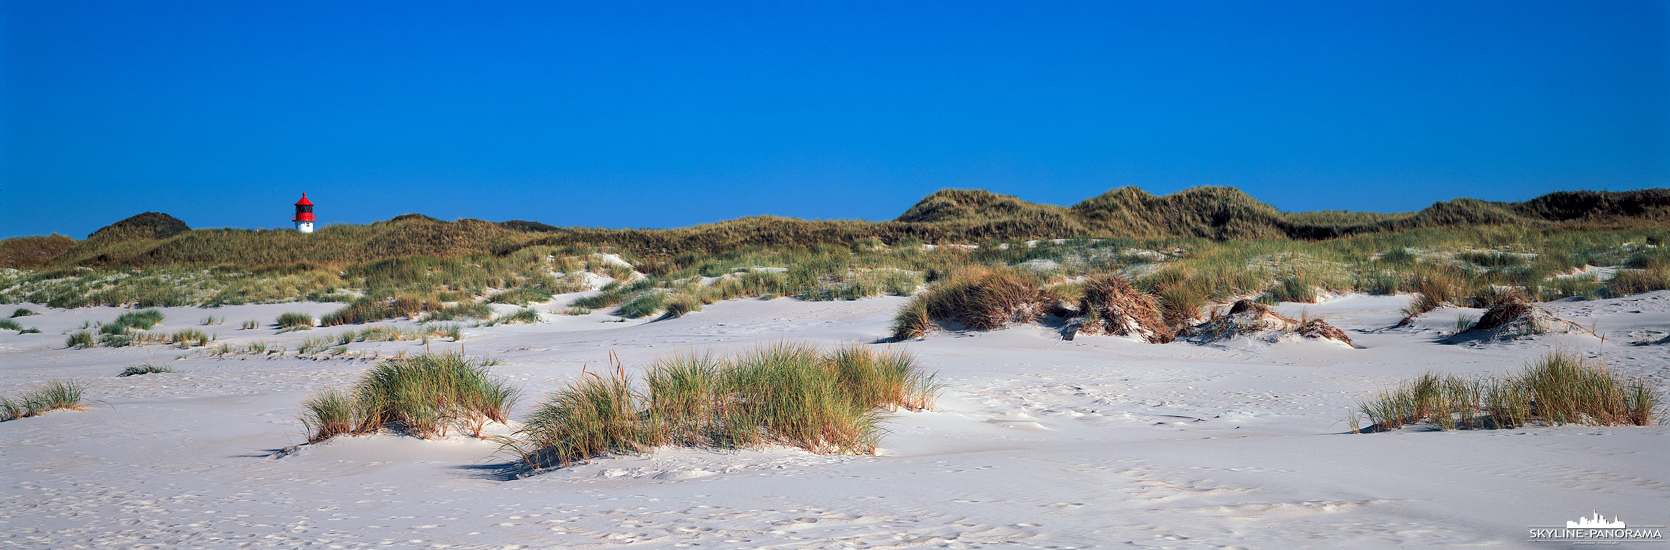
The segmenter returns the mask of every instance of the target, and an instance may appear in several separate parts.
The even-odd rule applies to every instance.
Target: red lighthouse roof
[[[314,204],[306,198],[305,191],[301,199],[301,200],[296,203],[295,202],[296,206],[313,206]]]

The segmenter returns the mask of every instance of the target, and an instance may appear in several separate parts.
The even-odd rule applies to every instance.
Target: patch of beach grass
[[[562,466],[599,456],[640,452],[663,444],[739,448],[770,444],[792,445],[817,453],[873,453],[881,431],[878,410],[902,408],[918,410],[930,407],[940,386],[906,354],[851,346],[826,353],[803,344],[775,344],[747,351],[727,359],[696,353],[678,354],[655,362],[645,373],[647,392],[638,392],[617,359],[611,372],[585,372],[577,381],[548,395],[517,435],[502,442],[531,468]]]
[[[194,346],[207,346],[211,340],[210,336],[197,329],[188,328],[176,331],[168,337],[168,341],[172,342],[183,348],[189,348]]]
[[[511,313],[494,319],[491,323],[492,325],[507,324],[536,324],[541,322],[539,314],[537,311],[530,308],[523,308]]]
[[[15,399],[0,397],[0,421],[12,420],[41,415],[53,410],[63,409],[80,411],[86,409],[82,403],[83,389],[79,384],[73,381],[54,381],[41,388],[22,395]]]
[[[1648,380],[1623,376],[1594,361],[1586,360],[1564,351],[1554,351],[1532,362],[1520,374],[1507,376],[1465,377],[1429,373],[1359,402],[1358,411],[1369,420],[1374,431],[1389,430],[1424,421],[1441,430],[1477,428],[1513,428],[1537,421],[1549,425],[1572,424],[1603,426],[1644,426],[1662,422],[1657,405],[1661,399]]]
[[[169,367],[147,363],[143,363],[138,365],[132,365],[127,367],[116,376],[121,377],[125,377],[148,374],[159,373],[173,373],[178,372]]]
[[[431,311],[423,316],[422,322],[441,321],[449,321],[459,319],[486,319],[493,315],[493,308],[484,302],[464,301],[455,305],[442,307]]]
[[[426,354],[386,360],[371,369],[351,391],[328,389],[316,393],[304,403],[300,419],[309,432],[310,443],[345,434],[366,434],[389,427],[420,438],[444,437],[452,426],[460,427],[480,438],[486,421],[508,422],[507,415],[517,398],[517,390],[507,382],[492,375],[488,368],[494,361],[466,357],[460,354]]]
[[[94,335],[90,332],[85,330],[81,330],[70,334],[66,339],[66,346],[70,348],[79,349],[86,349],[97,345]]]
[[[275,321],[281,332],[286,332],[298,330],[305,330],[313,328],[316,322],[314,317],[310,314],[302,312],[287,312],[279,315]]]

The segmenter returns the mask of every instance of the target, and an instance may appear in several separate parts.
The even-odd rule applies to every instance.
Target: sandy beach
[[[458,435],[435,441],[386,433],[285,448],[306,442],[297,407],[312,391],[351,384],[381,356],[425,351],[418,342],[357,343],[336,359],[212,355],[160,345],[66,350],[61,333],[120,314],[120,308],[49,309],[25,319],[42,334],[0,334],[0,393],[18,394],[54,379],[83,384],[91,407],[0,423],[0,548],[527,548],[698,547],[721,548],[1295,548],[1564,547],[1572,542],[1532,542],[1527,530],[1599,513],[1638,525],[1670,523],[1670,471],[1663,467],[1670,427],[1529,426],[1516,429],[1439,431],[1421,425],[1377,434],[1350,434],[1346,416],[1359,398],[1423,372],[1508,373],[1554,348],[1601,359],[1617,370],[1663,382],[1670,376],[1670,345],[1631,346],[1670,327],[1670,291],[1621,298],[1544,304],[1556,314],[1607,335],[1555,334],[1508,342],[1445,344],[1460,309],[1437,309],[1410,326],[1393,328],[1408,297],[1349,295],[1274,308],[1289,315],[1320,315],[1352,336],[1356,349],[1323,341],[1146,344],[1114,335],[1065,339],[1052,327],[1028,325],[984,333],[939,332],[921,341],[882,344],[900,297],[840,302],[753,299],[724,302],[683,318],[620,323],[603,314],[555,316],[570,294],[542,307],[543,323],[464,329],[464,341],[432,340],[427,349],[497,357],[495,372],[523,389],[518,418],[546,392],[606,363],[612,350],[630,370],[677,351],[735,351],[780,341],[889,346],[910,351],[946,385],[934,411],[892,413],[878,456],[819,455],[784,447],[739,451],[681,448],[601,459],[517,479],[507,478],[497,444]],[[347,327],[277,334],[270,320],[286,311],[330,312],[337,304],[303,303],[216,308],[165,308],[161,330],[200,327],[225,344],[259,340],[286,346]],[[147,362],[181,371],[119,378],[122,367]],[[262,320],[262,329],[239,330],[243,319]],[[197,326],[208,315],[227,319],[224,325]]]

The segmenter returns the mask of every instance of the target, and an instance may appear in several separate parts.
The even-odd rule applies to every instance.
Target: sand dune
[[[1531,426],[1508,430],[1437,431],[1417,426],[1379,434],[1347,434],[1346,412],[1361,396],[1423,372],[1504,373],[1558,347],[1666,385],[1670,377],[1670,345],[1630,345],[1662,338],[1670,326],[1670,291],[1614,299],[1542,304],[1555,314],[1607,336],[1605,340],[1577,333],[1462,345],[1444,343],[1458,315],[1481,311],[1442,309],[1395,329],[1407,297],[1349,295],[1310,305],[1282,304],[1274,309],[1292,317],[1305,309],[1347,332],[1357,349],[1329,342],[1238,339],[1153,345],[1113,336],[1081,336],[1068,342],[1049,327],[1023,326],[987,333],[954,333],[890,345],[907,349],[947,385],[935,411],[892,414],[879,456],[824,456],[781,447],[734,452],[681,448],[602,460],[507,480],[494,443],[461,437],[427,441],[391,434],[342,438],[278,453],[305,440],[297,407],[312,390],[350,384],[375,361],[370,358],[222,357],[157,345],[66,351],[61,332],[117,316],[115,308],[48,309],[24,320],[43,334],[0,333],[0,394],[15,395],[59,378],[84,384],[92,407],[0,424],[0,548],[584,548],[697,546],[711,548],[1418,548],[1460,546],[1548,548],[1570,543],[1529,542],[1529,526],[1557,525],[1595,511],[1639,525],[1670,525],[1670,427]],[[576,317],[546,314],[544,323],[464,329],[464,342],[431,341],[429,349],[490,355],[505,361],[493,370],[524,389],[518,417],[550,391],[617,352],[628,368],[641,368],[660,355],[687,350],[733,351],[785,339],[827,345],[880,342],[904,298],[877,298],[851,302],[731,300],[679,319],[615,323],[602,313]],[[163,329],[199,328],[232,345],[258,340],[294,347],[304,338],[337,333],[345,327],[279,334],[271,328],[238,330],[244,318],[269,324],[282,311],[330,312],[339,305],[302,303],[206,309],[166,307]],[[410,341],[352,344],[353,354],[419,353],[425,346]],[[183,372],[118,378],[121,368],[149,360]],[[226,318],[225,325],[198,327],[210,315]],[[569,295],[538,309],[558,312]]]

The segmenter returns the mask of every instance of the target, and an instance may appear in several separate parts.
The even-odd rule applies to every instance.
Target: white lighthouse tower
[[[304,192],[302,199],[295,204],[295,214],[293,220],[296,230],[303,233],[313,233],[315,218],[313,212],[314,203],[308,200]]]

